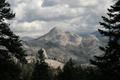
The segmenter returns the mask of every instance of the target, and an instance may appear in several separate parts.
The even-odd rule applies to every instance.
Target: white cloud
[[[46,22],[42,21],[34,21],[32,22],[14,22],[11,26],[12,30],[16,31],[17,32],[33,32],[42,31],[46,25]],[[17,24],[17,25],[16,26],[16,24]]]
[[[25,10],[24,9],[27,5],[24,3],[22,3],[18,5],[17,8],[16,7],[14,11],[16,12],[16,18],[19,20],[24,18],[25,16]]]
[[[110,0],[7,0],[11,3],[12,7],[16,14],[16,18],[12,25],[11,24],[11,29],[16,32],[20,34],[21,34],[25,33],[29,35],[29,32],[31,32],[30,37],[32,34],[36,35],[40,34],[40,35],[45,33],[50,29],[53,27],[57,26],[59,27],[63,27],[66,29],[73,30],[78,32],[79,31],[92,31],[97,29],[98,22],[102,19],[100,17],[105,14],[106,9],[110,6]],[[18,25],[17,26],[17,27],[14,26]]]

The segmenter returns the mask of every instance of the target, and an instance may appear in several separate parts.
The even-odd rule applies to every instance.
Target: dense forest
[[[120,0],[116,0],[112,6],[108,9],[107,16],[102,16],[103,21],[99,23],[103,27],[99,29],[98,30],[102,36],[106,36],[108,39],[108,41],[105,46],[100,46],[100,50],[104,51],[103,52],[103,54],[99,56],[94,56],[94,59],[91,59],[89,65],[81,64],[76,64],[72,58],[67,62],[66,62],[62,68],[60,67],[59,67],[55,69],[50,66],[49,65],[45,60],[45,54],[44,56],[43,51],[41,48],[36,55],[36,60],[30,63],[26,60],[26,56],[24,48],[21,46],[23,46],[22,42],[18,36],[12,32],[10,28],[10,24],[6,22],[6,20],[8,21],[13,19],[15,17],[15,13],[11,10],[10,5],[6,0],[0,0],[0,80],[108,80],[119,80],[120,78],[120,33]]]

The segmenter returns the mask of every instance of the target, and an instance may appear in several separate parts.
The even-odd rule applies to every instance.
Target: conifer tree
[[[41,48],[38,52],[38,58],[36,63],[35,66],[32,76],[32,80],[52,80],[52,73],[50,68],[46,62],[45,61],[45,57],[43,53],[44,52]]]
[[[15,15],[12,11],[10,7],[10,4],[5,0],[0,0],[0,80],[19,80],[20,78],[20,71],[21,73],[20,67],[16,64],[15,63],[13,59],[13,58],[18,61],[21,62],[26,62],[25,57],[24,59],[25,54],[24,56],[24,49],[23,51],[21,40],[20,42],[19,37],[14,34],[10,29],[9,26],[11,25],[5,21],[8,21],[14,18],[15,16]]]
[[[108,76],[109,80],[119,80],[120,78],[120,0],[116,0],[115,4],[108,9],[107,17],[102,16],[103,22],[99,22],[101,23],[99,24],[103,26],[103,29],[98,29],[100,33],[104,36],[108,37],[108,42],[106,46],[104,47],[100,47],[100,49],[105,53],[100,56],[95,56],[95,60],[91,60],[91,62],[92,64],[97,66],[103,73],[105,73],[106,76]]]
[[[58,80],[76,80],[75,66],[75,65],[72,60],[71,58],[64,66],[62,71],[60,72],[58,76]]]
[[[7,23],[6,24],[5,20],[10,20],[14,18],[15,16],[15,15],[12,11],[10,7],[10,5],[7,1],[6,3],[6,0],[0,0],[0,46],[4,47],[5,49],[6,47],[6,51],[8,53],[4,54],[7,55],[10,53],[11,53],[10,56],[11,55],[17,58],[18,60],[23,61],[24,59],[25,54],[24,53],[24,49],[23,51],[21,40],[19,40],[19,36],[17,36],[11,31],[9,27],[11,25]],[[3,52],[1,51],[5,51],[4,49],[0,49],[1,53]]]

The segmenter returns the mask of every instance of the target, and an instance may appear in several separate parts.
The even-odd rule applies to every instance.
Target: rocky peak
[[[51,30],[49,31],[52,32],[59,33],[64,32],[64,29],[59,27],[55,27]]]
[[[44,58],[47,59],[48,59],[48,56],[46,50],[43,48],[39,49],[42,51],[43,51]]]

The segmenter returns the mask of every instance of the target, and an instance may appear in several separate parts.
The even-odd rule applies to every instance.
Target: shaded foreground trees
[[[10,27],[9,23],[5,22],[12,19],[16,16],[15,15],[12,11],[11,12],[10,5],[7,1],[6,3],[6,0],[0,0],[0,80],[19,80],[20,78],[20,74],[21,70],[19,66],[15,63],[15,59],[16,60],[21,63],[26,62],[23,48],[22,47],[21,41],[20,41],[18,36],[17,36],[10,30],[9,25]]]
[[[43,53],[43,51],[41,48],[38,52],[38,58],[36,63],[34,69],[32,76],[32,80],[53,80],[52,73],[52,71],[48,65],[45,61],[45,57]]]
[[[100,22],[100,25],[102,25],[104,29],[99,29],[99,31],[103,36],[107,36],[108,38],[108,42],[106,46],[104,47],[100,47],[100,48],[104,53],[103,55],[99,56],[95,56],[95,60],[91,60],[91,62],[92,64],[97,66],[104,75],[103,78],[104,76],[104,80],[108,80],[106,79],[113,80],[119,80],[120,78],[120,0],[116,0],[115,4],[108,9],[107,17],[102,16],[103,20],[103,22]]]
[[[101,73],[98,72],[100,71],[96,70],[98,69],[92,66],[82,65],[78,65],[73,62],[71,58],[64,66],[62,70],[59,69],[58,74],[56,80],[102,80],[102,79],[101,75],[102,77]]]
[[[20,39],[19,41],[19,36],[17,36],[11,31],[9,27],[11,25],[8,23],[4,21],[9,20],[10,20],[14,18],[15,16],[15,14],[11,11],[10,6],[11,5],[4,0],[0,0],[0,46],[5,47],[3,48],[7,48],[6,49],[0,49],[2,53],[2,50],[5,51],[6,50],[7,53],[6,54],[7,56],[10,52],[12,54],[9,54],[15,57],[20,61],[22,62],[25,61],[25,60],[24,55],[25,57],[24,51],[22,47],[22,44]],[[2,55],[4,56],[3,53]]]

